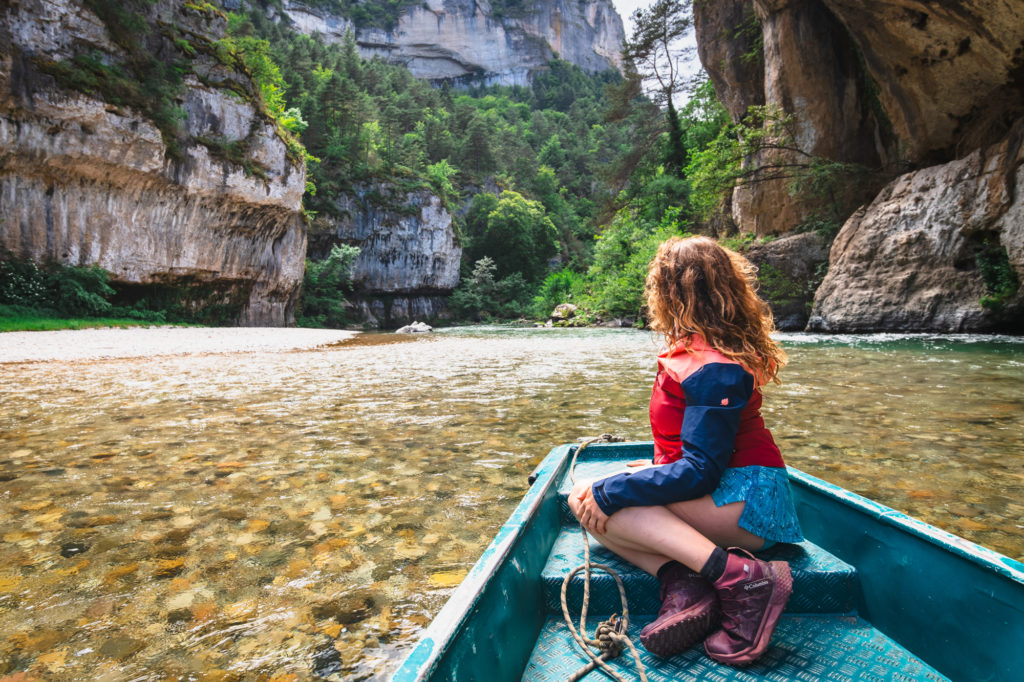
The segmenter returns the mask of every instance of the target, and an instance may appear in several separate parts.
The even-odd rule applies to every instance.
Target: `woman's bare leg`
[[[594,535],[600,543],[631,563],[654,575],[665,562],[674,559],[697,572],[703,567],[715,546],[730,547],[737,546],[752,550],[759,549],[765,541],[738,526],[738,520],[744,509],[744,502],[738,502],[718,507],[709,495],[696,500],[674,503],[667,506],[633,507],[620,510],[609,518],[606,535]]]

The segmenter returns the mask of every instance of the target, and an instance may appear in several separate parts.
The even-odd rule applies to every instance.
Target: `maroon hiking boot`
[[[721,603],[722,628],[705,639],[705,650],[710,657],[724,664],[740,666],[752,663],[767,650],[772,634],[792,591],[792,580],[789,564],[779,561],[768,562],[756,559],[743,549],[730,548],[725,573],[713,584]]]
[[[666,569],[666,575],[662,576],[660,594],[662,602],[657,619],[645,627],[640,634],[641,643],[650,652],[661,657],[670,657],[695,645],[717,626],[720,620],[719,600],[711,583],[700,575],[679,564],[675,564]]]

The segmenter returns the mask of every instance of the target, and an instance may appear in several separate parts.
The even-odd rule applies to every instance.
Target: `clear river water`
[[[466,328],[419,337],[365,336],[319,351],[260,352],[0,365],[0,675],[27,670],[48,679],[117,680],[198,679],[211,680],[384,679],[477,558],[525,491],[527,475],[554,445],[605,432],[648,440],[647,406],[659,341],[649,333],[630,330],[566,330]],[[1024,340],[992,337],[781,335],[791,360],[780,386],[766,388],[764,415],[789,464],[1018,559],[1024,559]]]

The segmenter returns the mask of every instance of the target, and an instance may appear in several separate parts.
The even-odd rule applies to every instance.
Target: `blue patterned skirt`
[[[747,466],[726,469],[717,488],[711,495],[717,507],[743,500],[746,504],[738,523],[740,527],[766,540],[764,549],[777,542],[798,542],[804,540],[793,503],[786,468],[757,466]]]

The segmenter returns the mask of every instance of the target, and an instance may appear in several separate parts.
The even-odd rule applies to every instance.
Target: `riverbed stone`
[[[112,637],[106,640],[101,646],[98,652],[102,655],[112,659],[121,660],[128,658],[140,650],[145,646],[143,642],[131,637],[121,635]]]

